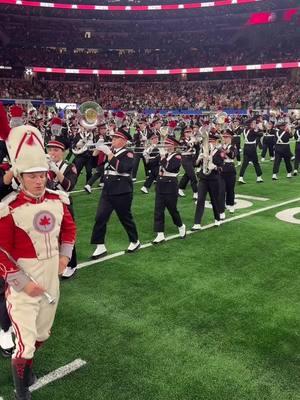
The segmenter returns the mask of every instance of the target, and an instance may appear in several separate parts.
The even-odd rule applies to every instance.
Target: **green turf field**
[[[299,236],[300,226],[278,220],[274,214],[287,208],[300,207],[300,200],[284,205],[277,205],[300,197],[300,177],[286,179],[282,164],[279,182],[271,181],[271,163],[266,161],[263,165],[265,183],[256,185],[253,168],[249,167],[245,176],[247,185],[237,186],[237,194],[261,197],[268,200],[251,200],[252,206],[237,211],[234,215],[242,218],[188,236],[185,240],[175,239],[157,247],[151,246],[131,255],[124,255],[80,269],[75,280],[62,283],[62,295],[51,339],[36,355],[35,369],[40,377],[80,357],[88,363],[81,369],[34,392],[33,399],[50,400],[70,399],[129,400],[300,400],[300,355]],[[89,242],[99,191],[95,190],[92,195],[78,193],[73,195],[78,226],[78,250],[80,262],[87,261],[93,250]],[[147,196],[140,192],[141,182],[135,185],[134,214],[142,243],[147,243],[154,238],[153,225],[154,190]],[[128,245],[127,237],[114,215],[108,227],[107,247],[110,254],[126,249]],[[0,359],[0,395],[6,400],[12,398],[12,392],[9,361]],[[194,205],[190,188],[185,198],[179,200],[179,209],[188,228],[193,225]],[[167,216],[166,235],[178,234]],[[204,225],[213,222],[212,210],[206,209]]]

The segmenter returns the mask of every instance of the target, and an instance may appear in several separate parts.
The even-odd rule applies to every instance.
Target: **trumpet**
[[[102,145],[106,145],[110,147],[111,146],[111,142],[107,141],[106,143],[104,140],[100,139],[96,142],[89,142],[86,144],[87,150],[94,151],[92,150],[97,150],[97,146],[98,147]]]

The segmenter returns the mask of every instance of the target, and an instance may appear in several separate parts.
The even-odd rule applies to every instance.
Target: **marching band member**
[[[241,164],[241,136],[243,132],[243,128],[240,124],[240,120],[239,119],[235,119],[237,120],[233,121],[233,136],[231,144],[236,147],[237,152],[236,153],[237,165],[240,166]]]
[[[7,358],[11,357],[14,350],[14,343],[12,335],[13,332],[11,322],[7,310],[5,294],[6,286],[4,278],[0,278],[0,342],[0,350],[3,357]],[[0,166],[0,200],[1,200],[11,193],[13,189],[11,185],[13,178],[13,173],[8,162],[3,162]]]
[[[113,211],[115,211],[119,219],[126,231],[130,242],[127,252],[131,253],[137,250],[140,246],[137,229],[132,215],[131,208],[133,196],[133,185],[131,176],[133,165],[133,153],[126,148],[127,142],[133,140],[125,128],[119,127],[112,137],[112,144],[111,148],[101,143],[97,147],[98,150],[103,152],[107,157],[107,166],[104,175],[104,184],[97,211],[91,239],[91,244],[96,244],[96,248],[92,256],[93,260],[99,258],[107,254],[105,244],[106,226]]]
[[[162,126],[162,121],[159,116],[155,116],[153,120],[152,121],[151,126],[151,130],[155,132],[159,138],[159,142],[161,139],[160,130]]]
[[[194,168],[195,158],[195,136],[192,137],[193,129],[189,127],[186,127],[183,132],[183,137],[180,141],[180,145],[185,149],[181,152],[182,160],[182,166],[184,170],[184,174],[181,179],[179,183],[179,196],[184,197],[185,195],[184,191],[189,181],[190,181],[193,193],[193,199],[197,199],[197,180]]]
[[[159,171],[160,155],[158,147],[157,147],[159,139],[155,132],[149,131],[148,135],[148,139],[150,142],[150,146],[143,151],[143,157],[147,165],[148,175],[141,190],[143,193],[148,194],[150,188],[152,184],[157,178]]]
[[[273,167],[273,171],[272,180],[278,180],[277,174],[279,171],[281,160],[284,159],[287,173],[287,178],[292,178],[292,168],[291,159],[292,155],[289,142],[292,137],[292,135],[289,124],[283,120],[279,120],[277,124],[278,130],[277,128],[276,134],[275,155],[275,159]]]
[[[87,131],[83,128],[80,128],[75,137],[73,142],[73,146],[72,151],[75,156],[73,162],[77,168],[78,177],[85,166],[86,174],[86,184],[92,176],[93,165],[93,161],[92,152],[87,147],[88,142],[93,142],[93,135],[92,131]]]
[[[186,234],[186,227],[183,223],[177,207],[178,193],[178,182],[177,178],[181,164],[181,156],[176,152],[175,148],[181,144],[173,137],[169,135],[164,142],[166,148],[160,148],[160,169],[156,185],[155,209],[154,212],[154,230],[157,234],[152,243],[155,244],[162,243],[165,239],[164,231],[165,225],[165,209],[167,208],[171,216],[174,223],[178,228],[180,238],[185,238]]]
[[[216,226],[220,225],[219,197],[220,181],[220,169],[223,165],[224,160],[222,152],[217,142],[219,135],[214,131],[210,131],[207,145],[205,139],[203,139],[201,152],[200,153],[196,165],[200,167],[200,170],[198,175],[199,179],[198,188],[198,196],[194,220],[194,224],[192,228],[193,231],[201,230],[201,223],[204,212],[206,196],[209,192]]]
[[[133,141],[134,145],[137,150],[134,154],[134,158],[132,174],[132,179],[135,183],[137,174],[140,161],[141,160],[143,161],[145,172],[145,176],[148,176],[148,167],[145,159],[143,155],[143,150],[147,141],[148,135],[152,132],[148,129],[147,124],[147,120],[143,117],[138,123],[138,125],[135,133],[133,137]]]
[[[234,164],[234,160],[237,154],[237,150],[235,146],[236,145],[232,145],[232,139],[233,133],[231,129],[227,128],[222,135],[224,142],[222,146],[222,151],[224,159],[224,164],[221,171],[220,176],[220,218],[221,220],[225,219],[225,208],[228,208],[230,213],[234,213],[235,195],[236,173],[236,169]]]
[[[67,144],[63,140],[58,137],[56,140],[50,140],[47,145],[47,152],[49,156],[49,170],[48,174],[47,187],[52,190],[59,190],[67,193],[72,191],[75,187],[78,178],[75,164],[68,164],[64,159],[64,155],[67,148]],[[61,275],[62,279],[69,279],[73,277],[76,272],[77,262],[76,248],[74,244],[72,255],[68,265]],[[69,195],[70,204],[67,206],[73,218],[75,221],[72,197]]]
[[[6,201],[1,203],[0,212],[0,231],[6,233],[0,235],[0,277],[5,280],[7,287],[7,302],[9,315],[16,335],[16,347],[12,357],[12,371],[15,389],[15,396],[17,400],[31,399],[29,388],[33,380],[32,368],[34,353],[49,336],[55,315],[59,296],[59,283],[58,274],[64,270],[70,258],[75,240],[75,225],[66,205],[67,201],[64,196],[46,190],[46,184],[48,165],[44,149],[42,136],[36,128],[26,125],[9,130],[5,129],[5,134],[13,170],[21,185],[21,192],[10,195]],[[56,304],[50,304],[46,299],[45,291],[56,300]],[[1,128],[5,123],[5,112],[1,111]]]
[[[295,177],[298,173],[299,164],[300,160],[300,120],[299,120],[294,124],[295,130],[294,137],[296,142],[295,143],[295,154],[294,169],[293,174]]]
[[[276,133],[276,129],[274,129],[274,123],[273,121],[269,121],[265,130],[262,141],[262,145],[261,162],[265,161],[265,157],[267,153],[267,151],[269,151],[270,159],[272,162],[274,159],[274,149]]]
[[[257,177],[256,182],[259,183],[263,182],[262,175],[262,171],[258,160],[257,151],[257,139],[262,137],[263,133],[257,129],[255,118],[248,121],[249,125],[249,129],[246,128],[243,133],[245,139],[243,153],[243,161],[240,172],[238,182],[245,184],[244,177],[245,172],[250,162],[252,162],[254,166],[256,173]]]
[[[96,171],[87,182],[87,183],[84,187],[85,191],[90,194],[91,193],[93,184],[99,179],[100,185],[104,186],[103,185],[102,180],[103,182],[104,171],[106,159],[106,155],[102,152],[98,151],[100,150],[95,149],[92,154],[93,158],[96,159]],[[98,140],[102,140],[104,142],[108,142],[108,138],[107,134],[106,123],[103,123],[98,126],[98,129],[99,135],[97,136]]]

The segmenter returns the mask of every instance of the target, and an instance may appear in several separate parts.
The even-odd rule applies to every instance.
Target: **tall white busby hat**
[[[39,172],[48,171],[48,164],[44,148],[44,144],[42,136],[38,129],[29,125],[23,125],[18,127],[11,129],[6,141],[7,148],[10,158],[12,164],[12,168],[15,176],[22,173]]]
[[[48,164],[44,148],[44,142],[40,131],[35,127],[28,125],[23,125],[10,129],[5,109],[1,103],[0,105],[0,135],[2,139],[6,141],[6,145],[11,162],[13,171],[15,176],[22,173],[37,172],[41,172],[48,171]]]

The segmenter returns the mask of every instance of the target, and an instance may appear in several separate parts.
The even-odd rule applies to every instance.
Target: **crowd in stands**
[[[96,100],[106,109],[143,110],[147,108],[164,109],[197,109],[216,110],[220,107],[240,109],[249,108],[280,108],[300,106],[300,86],[285,78],[266,78],[254,80],[234,80],[195,82],[136,83],[128,84],[71,82],[43,81],[37,81],[32,82],[21,80],[0,80],[0,98],[51,99],[60,102],[72,102],[81,103],[88,100]]]
[[[104,51],[92,52],[89,50],[83,50],[79,52],[69,51],[64,51],[57,49],[11,49],[7,53],[4,49],[0,50],[0,64],[14,67],[37,66],[72,68],[123,69],[180,68],[191,67],[246,64],[256,64],[283,61],[295,61],[299,59],[299,50],[294,46],[280,48],[280,44],[276,43],[273,47],[268,48],[268,51],[247,48],[239,51],[234,47],[218,46],[211,47],[205,46],[201,47],[200,41],[198,49],[184,48],[178,48],[171,46],[167,46],[161,50],[135,50]]]

